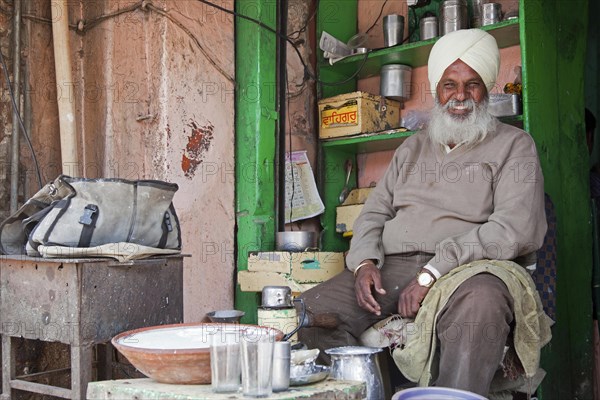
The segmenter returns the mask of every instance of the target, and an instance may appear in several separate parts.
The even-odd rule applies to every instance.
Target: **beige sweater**
[[[426,132],[420,132],[408,138],[397,150],[386,172],[369,197],[360,215],[354,225],[352,242],[346,261],[350,270],[354,270],[364,259],[377,259],[381,268],[385,255],[421,251],[436,254],[429,263],[443,275],[459,265],[482,259],[511,260],[536,250],[541,246],[547,228],[544,207],[544,183],[534,142],[527,132],[499,122],[497,131],[472,148],[461,146],[448,153],[442,147],[431,142]]]

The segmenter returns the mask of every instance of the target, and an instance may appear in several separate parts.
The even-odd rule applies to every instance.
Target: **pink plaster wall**
[[[184,253],[192,256],[184,259],[184,315],[186,321],[200,321],[208,311],[233,307],[234,243],[234,83],[234,33],[232,17],[195,1],[155,1],[151,3],[179,22],[196,37],[204,52],[183,29],[157,12],[137,10],[108,19],[82,34],[71,32],[74,83],[58,83],[58,88],[72,86],[82,169],[87,177],[114,177],[130,179],[159,179],[177,183],[179,187],[174,202],[181,223]],[[51,30],[47,24],[37,23],[28,51],[34,65],[30,82],[37,91],[33,106],[33,141],[40,153],[45,180],[53,179],[60,171],[60,160],[56,103],[52,95],[54,71]],[[138,2],[111,0],[69,2],[69,19],[72,24],[124,9]],[[49,16],[48,1],[33,0],[35,15]],[[233,9],[233,0],[217,1],[220,6]],[[44,95],[42,90],[46,85],[50,94]]]
[[[393,151],[362,154],[358,156],[358,187],[369,187],[379,180],[393,156]],[[412,89],[411,97],[403,104],[402,115],[415,110],[429,110],[434,104],[430,86],[427,76],[427,66],[412,69]],[[516,76],[515,67],[521,66],[520,46],[500,49],[501,65],[496,87],[491,91],[501,93],[506,82],[513,82]],[[407,16],[408,8],[405,0],[399,1],[388,1],[383,8],[382,16],[368,35],[369,39],[368,46],[374,48],[383,47],[383,40],[382,17],[388,14],[397,13]],[[385,0],[359,0],[358,5],[358,20],[359,32],[366,32],[376,19]],[[369,78],[363,79],[358,82],[358,90],[375,94],[379,94],[380,77],[376,76]],[[497,1],[502,4],[503,11],[518,9],[518,0]],[[405,35],[408,35],[408,27],[405,23]]]

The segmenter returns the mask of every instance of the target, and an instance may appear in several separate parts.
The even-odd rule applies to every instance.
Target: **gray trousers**
[[[434,385],[467,390],[487,396],[492,379],[501,362],[513,319],[513,300],[507,288],[501,280],[491,274],[479,274],[465,281],[453,294],[439,315],[436,332],[439,352],[439,373]],[[355,296],[353,273],[347,270],[327,281],[305,292],[301,296],[304,300],[307,311],[317,315],[324,313],[336,313],[341,322],[335,329],[313,328],[299,329],[299,340],[311,348],[319,348],[323,356],[320,361],[329,363],[329,357],[323,353],[325,349],[342,346],[360,346],[359,337],[371,325],[397,312],[397,302],[401,291],[415,276],[419,269],[431,259],[432,255],[424,253],[412,253],[403,255],[387,256],[381,271],[382,285],[388,294],[375,296],[381,307],[382,312],[380,316],[369,313],[358,306]]]

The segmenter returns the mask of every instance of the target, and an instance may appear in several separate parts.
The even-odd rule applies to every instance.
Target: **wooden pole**
[[[77,149],[77,141],[75,119],[73,84],[71,65],[71,55],[69,49],[69,38],[68,11],[67,0],[52,0],[51,6],[52,12],[52,25],[57,93],[57,101],[58,105],[61,149],[62,170],[64,174],[75,176],[80,176],[80,171]]]

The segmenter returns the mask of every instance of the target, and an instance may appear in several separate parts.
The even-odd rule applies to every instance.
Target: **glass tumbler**
[[[272,372],[275,335],[271,333],[264,332],[264,330],[250,334],[244,333],[241,340],[242,368],[242,390],[244,396],[253,397],[269,397],[272,393]]]
[[[218,393],[237,392],[241,385],[241,355],[240,332],[227,332],[221,329],[210,336],[211,385],[212,390]]]

